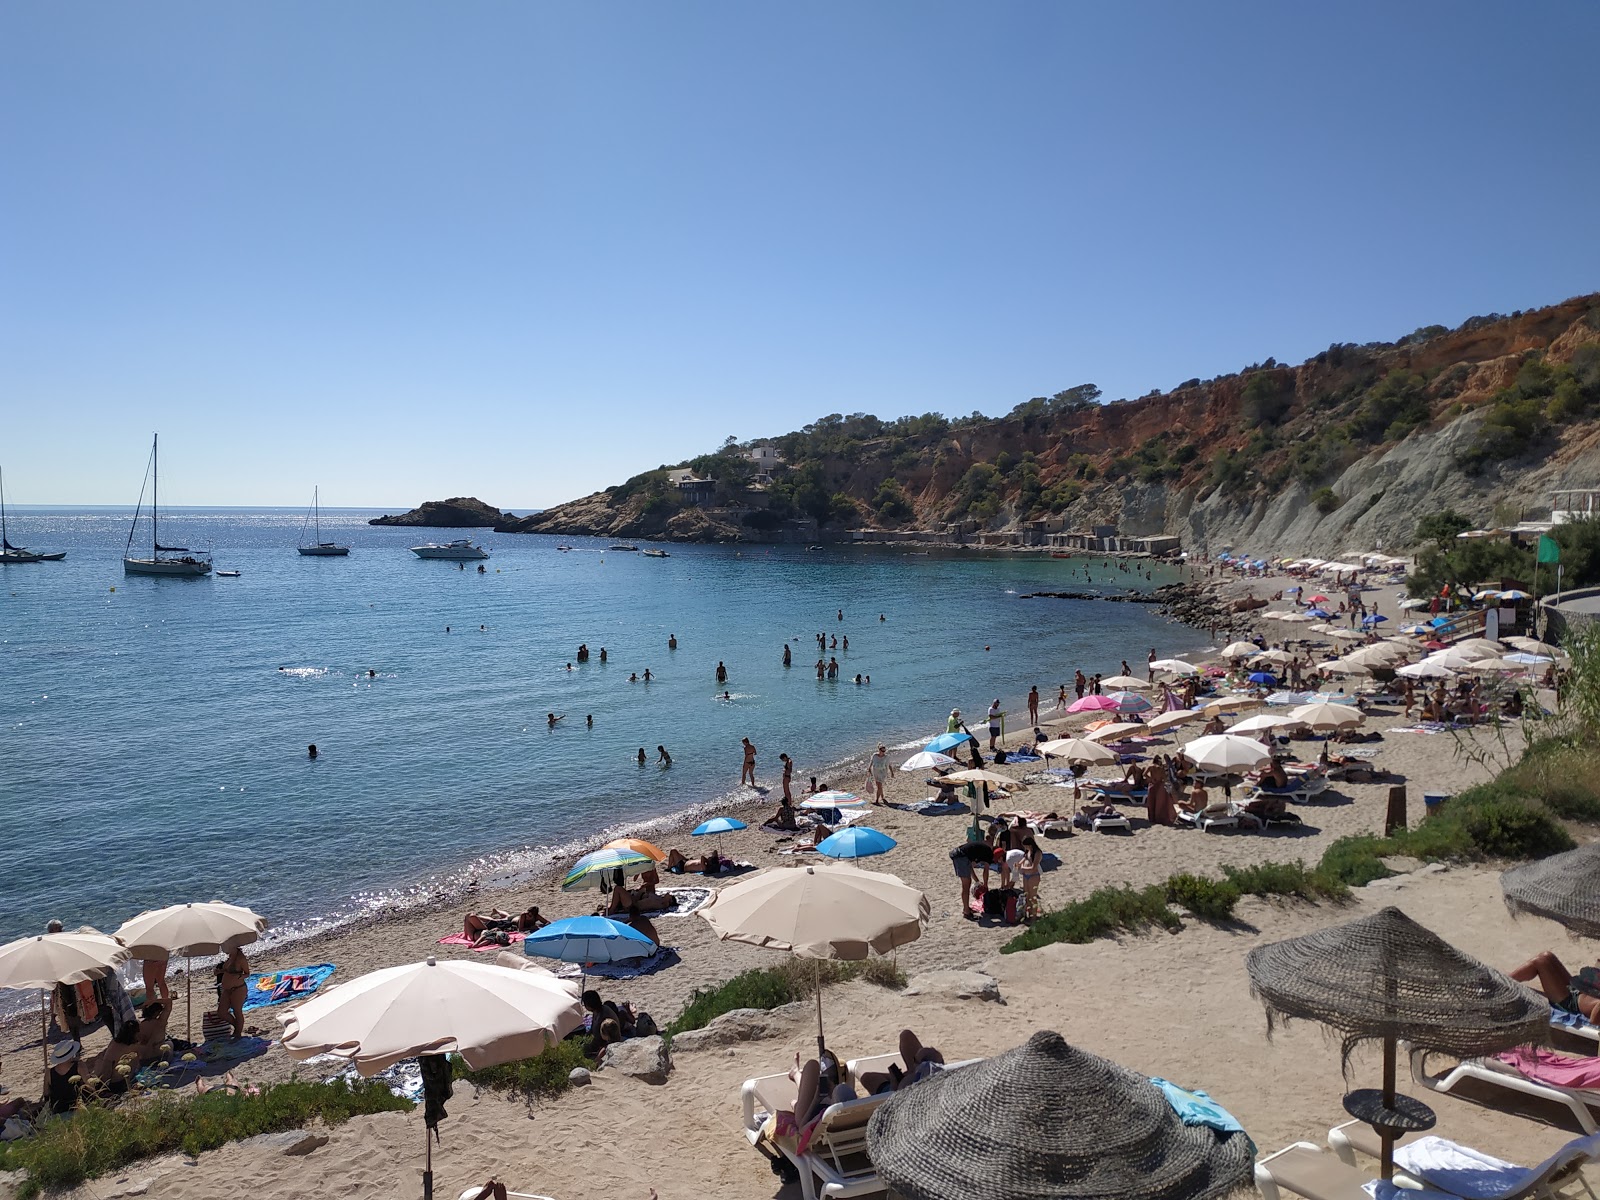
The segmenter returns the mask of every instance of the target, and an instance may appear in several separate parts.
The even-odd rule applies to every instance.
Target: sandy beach
[[[1591,962],[1596,952],[1537,922],[1512,923],[1499,903],[1494,870],[1463,869],[1409,876],[1361,890],[1351,907],[1246,900],[1228,928],[1187,921],[1185,931],[1000,956],[1016,929],[963,920],[948,851],[963,840],[968,815],[929,817],[899,808],[878,808],[867,822],[899,841],[893,853],[863,865],[893,873],[927,893],[933,910],[925,935],[897,956],[908,976],[937,968],[976,968],[999,979],[1005,1005],[894,994],[860,983],[830,988],[825,999],[830,1040],[847,1057],[891,1050],[898,1029],[910,1025],[955,1059],[1005,1050],[1044,1027],[1129,1066],[1207,1090],[1238,1116],[1264,1152],[1296,1138],[1316,1139],[1340,1118],[1338,1050],[1314,1029],[1293,1029],[1268,1042],[1260,1009],[1250,1001],[1242,964],[1249,947],[1398,903],[1415,918],[1488,962],[1507,968],[1549,944],[1566,958]],[[676,1196],[744,1197],[778,1195],[778,1181],[738,1134],[740,1081],[787,1068],[813,1035],[799,1016],[782,1038],[678,1055],[670,1080],[660,1088],[600,1071],[593,1086],[535,1106],[460,1087],[435,1158],[438,1195],[451,1197],[492,1174],[518,1188],[561,1197]],[[1040,897],[1045,912],[1107,884],[1148,885],[1178,871],[1213,872],[1227,864],[1316,858],[1339,836],[1380,830],[1390,786],[1406,783],[1412,821],[1422,818],[1422,791],[1453,793],[1489,773],[1469,758],[1469,745],[1496,756],[1517,752],[1512,726],[1464,737],[1384,732],[1407,723],[1378,707],[1365,727],[1385,734],[1374,761],[1394,778],[1370,785],[1340,784],[1296,809],[1305,823],[1293,831],[1211,833],[1147,826],[1140,811],[1132,836],[1083,834],[1049,840]],[[288,1158],[259,1147],[227,1147],[189,1164],[180,1159],[136,1165],[122,1177],[151,1197],[204,1197],[230,1192],[241,1179],[262,1200],[313,1194],[400,1196],[418,1187],[421,1111],[354,1120],[307,1158]],[[333,961],[336,983],[383,966],[472,952],[436,942],[459,929],[463,904],[454,901],[347,928],[251,960],[257,970]],[[666,915],[656,927],[682,961],[650,976],[599,983],[605,997],[630,1001],[666,1026],[695,989],[782,959],[777,953],[718,941],[699,917]],[[1488,1152],[1532,1162],[1568,1136],[1555,1127],[1492,1114],[1457,1099],[1441,1100],[1441,1129]],[[594,910],[598,892],[561,893],[552,877],[498,890],[482,886],[470,903],[516,911],[534,903],[551,919]],[[723,838],[723,853],[761,867],[787,864],[790,840],[758,826],[781,794],[776,786],[738,812],[753,828]],[[37,1087],[37,1048],[23,1024],[8,1031],[2,1081],[20,1091]],[[240,1080],[265,1082],[314,1073],[275,1048],[237,1070]],[[1033,786],[992,809],[1068,810],[1071,789]],[[886,792],[895,805],[925,798],[923,774],[897,773]],[[641,834],[694,854],[707,842],[670,826]],[[1284,584],[1270,579],[1222,583],[1220,593],[1270,596]],[[988,697],[954,695],[975,732]],[[862,769],[849,769],[825,782],[869,794]],[[252,1025],[275,1037],[280,1009],[249,1013]],[[1150,750],[1168,751],[1200,733],[1193,723]],[[1042,715],[1049,717],[1057,678],[1039,678]],[[728,881],[664,876],[663,886],[722,886]],[[85,1197],[122,1195],[107,1177],[82,1190]],[[174,1031],[183,1029],[182,979],[174,979]],[[773,757],[764,754],[758,777],[776,784]],[[1040,764],[1007,764],[996,769],[1015,778]],[[196,980],[196,1000],[211,997],[209,971]],[[1297,757],[1314,758],[1319,743],[1296,741]],[[1286,627],[1265,624],[1268,640],[1282,639]],[[1125,648],[1141,665],[1145,648]],[[1354,1069],[1374,1072],[1368,1055]]]

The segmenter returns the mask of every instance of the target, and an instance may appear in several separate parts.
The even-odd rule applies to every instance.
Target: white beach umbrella
[[[1366,635],[1360,631],[1342,628],[1330,627],[1327,635],[1337,640],[1354,641],[1361,641]]]
[[[1303,623],[1308,624],[1314,622],[1317,618],[1301,612],[1289,612],[1281,615],[1276,618],[1280,621],[1290,623]]]
[[[1166,673],[1183,676],[1193,676],[1199,674],[1199,669],[1193,665],[1185,661],[1177,659],[1159,659],[1149,663],[1150,669],[1157,672]]]
[[[892,875],[863,870],[858,867],[818,863],[797,867],[774,867],[721,888],[699,912],[719,938],[787,952],[803,958],[855,961],[890,952],[919,938],[931,912],[926,895]],[[818,1050],[824,1050],[820,985],[817,989]]]
[[[1226,712],[1248,710],[1263,706],[1263,701],[1257,697],[1244,695],[1236,695],[1212,699],[1206,702],[1203,711],[1208,717]]]
[[[1099,743],[1118,740],[1129,734],[1141,734],[1147,732],[1148,727],[1144,724],[1137,722],[1118,722],[1084,733],[1084,739]]]
[[[901,766],[901,770],[916,771],[940,767],[957,765],[957,760],[947,755],[937,752],[919,751],[908,758]]]
[[[1346,573],[1355,571],[1359,569],[1358,565],[1336,561],[1323,563],[1318,569],[1323,573]]]
[[[1204,713],[1198,710],[1184,709],[1160,713],[1144,723],[1147,730],[1154,731],[1162,731],[1183,724],[1204,719]]]
[[[0,947],[0,989],[10,990],[43,989],[41,1000],[42,1049],[48,1071],[48,1014],[50,994],[57,984],[73,984],[102,979],[128,960],[128,950],[113,939],[97,932],[57,932],[24,937]]]
[[[1434,663],[1454,671],[1463,670],[1485,656],[1477,653],[1462,652],[1453,648],[1448,648],[1428,655],[1424,661]]]
[[[1264,713],[1241,720],[1230,728],[1228,732],[1236,734],[1255,733],[1280,728],[1291,727],[1302,723],[1288,715],[1269,713]]]
[[[991,771],[980,769],[969,769],[949,773],[942,777],[944,781],[959,783],[983,783],[1013,788],[1024,787],[1019,780]]]
[[[1399,601],[1397,608],[1403,611],[1411,611],[1428,608],[1431,602],[1429,600],[1416,598],[1407,598]]]
[[[1484,638],[1471,638],[1453,644],[1449,649],[1458,651],[1479,658],[1490,656],[1497,657],[1506,653],[1506,647],[1498,642]]]
[[[1229,733],[1198,738],[1183,747],[1183,753],[1200,769],[1215,773],[1231,773],[1248,771],[1271,761],[1271,752],[1257,740]]]
[[[192,1041],[193,1023],[192,974],[187,961],[194,956],[226,952],[256,941],[267,926],[266,920],[248,908],[219,901],[184,903],[142,913],[123,924],[112,936],[126,947],[133,959],[165,961],[175,954],[183,955],[186,961],[187,1013],[187,1032]]]
[[[1039,744],[1037,750],[1047,757],[1058,757],[1074,763],[1097,764],[1112,764],[1118,761],[1117,754],[1099,743],[1083,738],[1065,738]]]
[[[1369,667],[1359,662],[1353,662],[1344,658],[1340,658],[1317,664],[1317,669],[1325,673],[1340,675],[1361,675],[1369,673]]]
[[[1221,656],[1227,658],[1234,658],[1251,657],[1261,652],[1261,648],[1253,643],[1241,640],[1229,644],[1220,651]]]
[[[1411,678],[1432,678],[1443,679],[1453,677],[1456,672],[1440,663],[1425,659],[1420,662],[1397,668],[1396,675]]]
[[[1305,724],[1316,730],[1351,728],[1362,724],[1366,717],[1359,709],[1350,706],[1330,703],[1312,703],[1289,710],[1288,717]]]
[[[1259,662],[1266,662],[1276,664],[1285,664],[1293,661],[1296,656],[1282,649],[1271,649],[1263,651],[1259,651],[1253,654],[1250,661],[1253,665]]]
[[[1105,692],[1111,692],[1135,689],[1144,689],[1152,686],[1149,681],[1130,676],[1119,675],[1101,680],[1101,685]]]
[[[1280,621],[1284,621],[1298,618],[1299,614],[1286,610],[1270,610],[1257,614],[1262,619]]]
[[[1557,656],[1550,654],[1542,654],[1519,651],[1505,656],[1505,662],[1520,666],[1533,666],[1546,665],[1558,661]]]
[[[1485,674],[1496,673],[1515,673],[1526,669],[1523,665],[1501,658],[1484,658],[1470,664],[1466,669],[1475,673]]]
[[[1384,641],[1363,646],[1351,651],[1342,657],[1345,662],[1357,664],[1367,667],[1389,665],[1405,658],[1408,653],[1406,649],[1392,642]]]
[[[1557,652],[1557,648],[1534,637],[1522,636],[1510,636],[1502,640],[1521,651],[1539,654],[1553,654]]]

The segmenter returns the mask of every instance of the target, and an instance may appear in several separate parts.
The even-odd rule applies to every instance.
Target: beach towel
[[[406,1059],[373,1075],[372,1080],[385,1084],[393,1095],[418,1104],[423,1101],[423,1085],[420,1066],[416,1059]],[[348,1065],[334,1075],[329,1077],[326,1082],[344,1081],[348,1084],[360,1081],[361,1077],[354,1065]],[[344,1061],[332,1055],[321,1055],[305,1061],[311,1063]]]
[[[337,969],[333,963],[321,963],[274,972],[253,974],[247,980],[247,997],[243,1007],[246,1012],[306,997],[317,991]]]
[[[134,1076],[134,1085],[146,1089],[173,1088],[183,1086],[203,1077],[211,1077],[224,1074],[242,1062],[264,1055],[273,1044],[270,1039],[252,1036],[237,1039],[225,1038],[207,1041],[195,1048],[193,1061],[174,1058],[164,1070],[157,1063],[146,1066]]]
[[[1007,762],[1035,762],[1042,761],[1041,756],[1031,751],[1019,749],[1017,750],[1007,751]]]
[[[1591,1090],[1600,1089],[1600,1058],[1576,1057],[1537,1047],[1519,1047],[1494,1056],[1497,1060],[1510,1066],[1528,1079],[1558,1087]]]
[[[647,914],[652,920],[661,918],[680,917],[692,914],[707,903],[713,894],[713,889],[706,887],[686,887],[684,888],[662,888],[657,890],[659,895],[676,897],[677,903],[674,908],[656,911]]]
[[[680,959],[677,951],[670,947],[659,947],[653,954],[645,958],[623,962],[591,964],[586,969],[577,964],[564,964],[555,973],[562,978],[577,978],[581,975],[613,979],[627,979],[653,974],[678,963]]]
[[[1490,1200],[1522,1187],[1537,1170],[1502,1160],[1444,1138],[1430,1135],[1395,1150],[1395,1164],[1409,1174],[1464,1200]],[[1600,1148],[1600,1135],[1591,1135],[1564,1146],[1559,1154],[1595,1154]]]
[[[891,807],[904,811],[914,812],[926,816],[939,816],[960,814],[970,812],[969,806],[965,802],[958,800],[942,802],[931,798],[917,802],[891,804]]]
[[[505,949],[501,944],[494,942],[473,947],[472,942],[464,933],[458,932],[439,939],[437,944],[472,948],[477,952]],[[508,939],[508,944],[513,945],[521,943],[527,935],[521,931],[504,931]]]
[[[1174,1112],[1186,1126],[1206,1126],[1223,1133],[1244,1133],[1243,1127],[1230,1113],[1214,1102],[1205,1091],[1185,1089],[1159,1077],[1151,1077],[1151,1083],[1163,1092]]]

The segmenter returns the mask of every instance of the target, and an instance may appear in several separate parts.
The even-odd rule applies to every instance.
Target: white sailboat
[[[23,547],[15,546],[9,542],[3,488],[3,477],[0,477],[0,565],[13,564],[28,564],[46,561],[62,561],[65,557],[65,552],[47,553],[31,551]]]
[[[313,503],[302,528],[301,541],[297,548],[300,555],[307,556],[348,556],[350,547],[322,541],[320,537],[320,517],[318,496],[319,488],[314,488]],[[314,539],[308,543],[304,540],[305,524],[314,524]]]
[[[184,547],[160,545],[158,533],[158,435],[153,435],[152,450],[146,477],[151,486],[151,552],[148,558],[136,557],[133,550],[133,540],[137,530],[144,497],[143,487],[125,548],[123,560],[125,574],[134,575],[197,577],[208,575],[212,569],[210,553],[194,551]]]

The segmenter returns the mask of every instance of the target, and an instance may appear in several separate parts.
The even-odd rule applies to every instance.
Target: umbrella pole
[[[41,1047],[45,1070],[48,1076],[49,1068],[48,1016],[50,1003],[51,989],[45,987],[41,992]]]
[[[1392,1036],[1384,1039],[1383,1054],[1383,1105],[1386,1110],[1393,1110],[1395,1102],[1396,1055],[1396,1040]],[[1386,1181],[1392,1180],[1394,1171],[1393,1155],[1396,1130],[1382,1126],[1378,1131],[1381,1139],[1381,1178]]]
[[[192,1043],[193,1004],[192,999],[192,964],[190,956],[185,954],[186,971],[186,1039]]]
[[[433,1194],[433,1173],[431,1167],[431,1149],[432,1143],[429,1130],[425,1122],[424,1128],[425,1150],[425,1168],[423,1174],[423,1192],[424,1200],[432,1200]]]
[[[818,1027],[818,1036],[817,1040],[819,1066],[825,1049],[825,1043],[823,1031],[822,1002],[820,975],[820,960],[814,960],[814,981],[816,992],[816,996]]]

